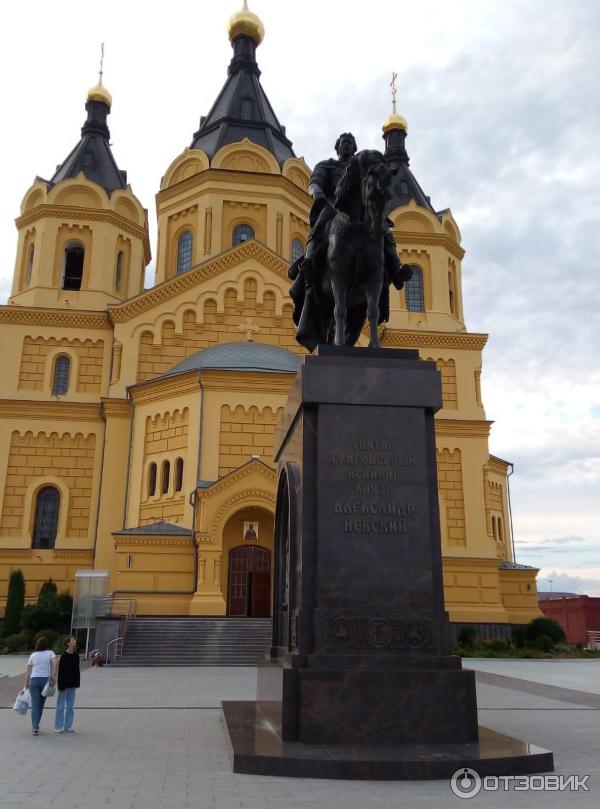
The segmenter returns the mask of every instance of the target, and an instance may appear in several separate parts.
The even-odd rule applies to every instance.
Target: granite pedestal
[[[226,703],[225,712],[237,771],[287,774],[298,774],[331,777],[447,777],[448,767],[435,766],[427,776],[424,760],[448,760],[454,768],[476,757],[485,759],[478,730],[474,672],[462,670],[460,658],[450,656],[443,593],[436,464],[434,413],[442,406],[440,377],[434,363],[421,361],[416,351],[320,348],[304,360],[281,419],[275,443],[279,474],[275,527],[275,556],[272,665],[259,669],[258,703]],[[519,772],[552,768],[551,754],[545,751],[532,757],[521,755]],[[323,764],[333,758],[345,761],[337,776]],[[513,745],[504,772],[515,772]]]

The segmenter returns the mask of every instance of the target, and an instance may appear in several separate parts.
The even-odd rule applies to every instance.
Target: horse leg
[[[367,317],[370,329],[370,335],[369,348],[379,348],[380,345],[377,332],[379,315],[379,304],[383,282],[383,267],[382,262],[377,269],[373,266],[373,279],[366,287],[367,309]]]
[[[335,346],[342,346],[346,345],[346,330],[347,308],[348,283],[342,272],[341,273],[334,262],[331,268],[331,284],[334,300],[335,342]]]

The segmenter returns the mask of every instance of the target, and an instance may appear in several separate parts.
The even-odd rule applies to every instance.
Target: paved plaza
[[[538,661],[470,660],[464,664],[477,670],[480,723],[554,751],[557,774],[589,776],[589,792],[482,791],[469,801],[452,795],[448,781],[420,782],[359,782],[295,779],[237,775],[232,773],[220,707],[221,699],[254,699],[256,668],[105,668],[84,670],[73,736],[52,733],[54,698],[48,701],[39,738],[32,738],[29,716],[21,718],[9,709],[21,683],[26,658],[0,658],[0,734],[0,806],[15,809],[188,809],[375,809],[464,807],[566,809],[596,809],[600,802],[600,660]]]

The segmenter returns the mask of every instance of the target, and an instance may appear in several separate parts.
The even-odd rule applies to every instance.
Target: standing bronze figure
[[[310,216],[312,228],[308,241],[306,254],[295,261],[288,272],[294,283],[290,292],[295,305],[294,320],[297,326],[297,341],[312,351],[320,343],[353,346],[357,340],[367,317],[370,329],[370,346],[378,347],[377,326],[389,318],[389,283],[400,289],[411,276],[410,268],[400,263],[386,214],[391,196],[391,172],[382,154],[370,149],[356,154],[356,141],[350,133],[343,133],[335,144],[338,158],[320,162],[315,168],[308,188],[314,200]]]

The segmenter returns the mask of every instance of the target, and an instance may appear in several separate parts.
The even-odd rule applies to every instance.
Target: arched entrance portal
[[[268,549],[258,546],[243,545],[234,548],[229,552],[227,600],[227,615],[241,617],[269,617],[271,605],[271,553]]]

